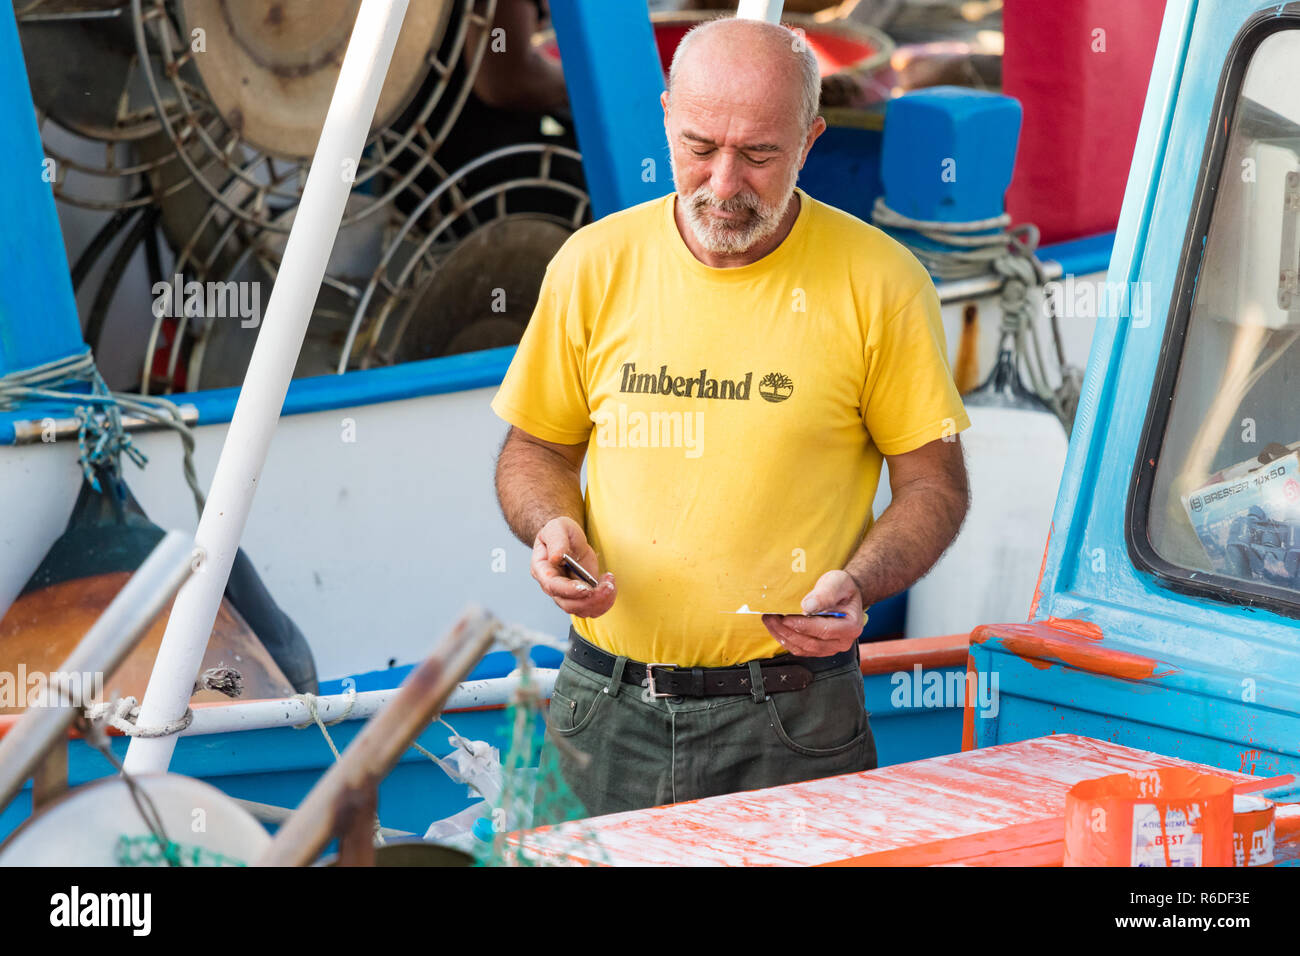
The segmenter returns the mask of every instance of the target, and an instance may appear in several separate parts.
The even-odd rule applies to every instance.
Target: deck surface
[[[892,865],[960,863],[1060,865],[1066,793],[1078,781],[1124,772],[1174,766],[1193,767],[1241,781],[1252,777],[1076,735],[1055,735],[1017,743],[994,746],[865,772],[621,813],[526,831],[517,837],[528,857],[555,864],[740,866],[745,865],[819,865],[852,863]]]

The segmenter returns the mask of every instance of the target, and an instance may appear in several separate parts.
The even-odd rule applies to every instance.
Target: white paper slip
[[[725,612],[723,613],[742,614],[752,614],[756,615],[769,614],[788,616],[832,617],[841,618],[845,616],[843,612],[818,612],[814,614],[807,614],[801,611],[751,610],[746,603],[733,612]]]

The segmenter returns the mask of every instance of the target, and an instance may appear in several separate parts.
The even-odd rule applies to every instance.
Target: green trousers
[[[606,677],[574,663],[567,655],[559,671],[549,708],[533,822],[538,825],[873,769],[877,766],[876,748],[865,705],[862,679],[857,662],[815,674],[813,684],[802,690],[771,694],[759,702],[752,695],[651,698],[648,690],[621,681],[625,658],[617,658],[613,675]]]

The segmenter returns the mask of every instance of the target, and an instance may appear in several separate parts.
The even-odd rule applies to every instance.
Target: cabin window
[[[1145,532],[1156,570],[1195,589],[1205,585],[1225,599],[1246,603],[1279,604],[1291,615],[1300,604],[1300,86],[1300,30],[1271,28],[1251,53],[1242,52],[1245,67],[1230,68],[1216,127],[1228,132],[1213,146],[1195,215],[1200,218],[1188,244],[1179,302],[1188,304],[1175,311],[1139,471],[1146,467],[1149,492]]]

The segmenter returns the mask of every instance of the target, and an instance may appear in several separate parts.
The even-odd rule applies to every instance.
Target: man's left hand
[[[862,598],[856,582],[845,570],[833,570],[822,575],[814,588],[800,603],[805,614],[830,611],[845,613],[843,618],[764,614],[762,621],[774,638],[795,655],[806,657],[826,657],[851,648],[856,642],[864,626]]]

